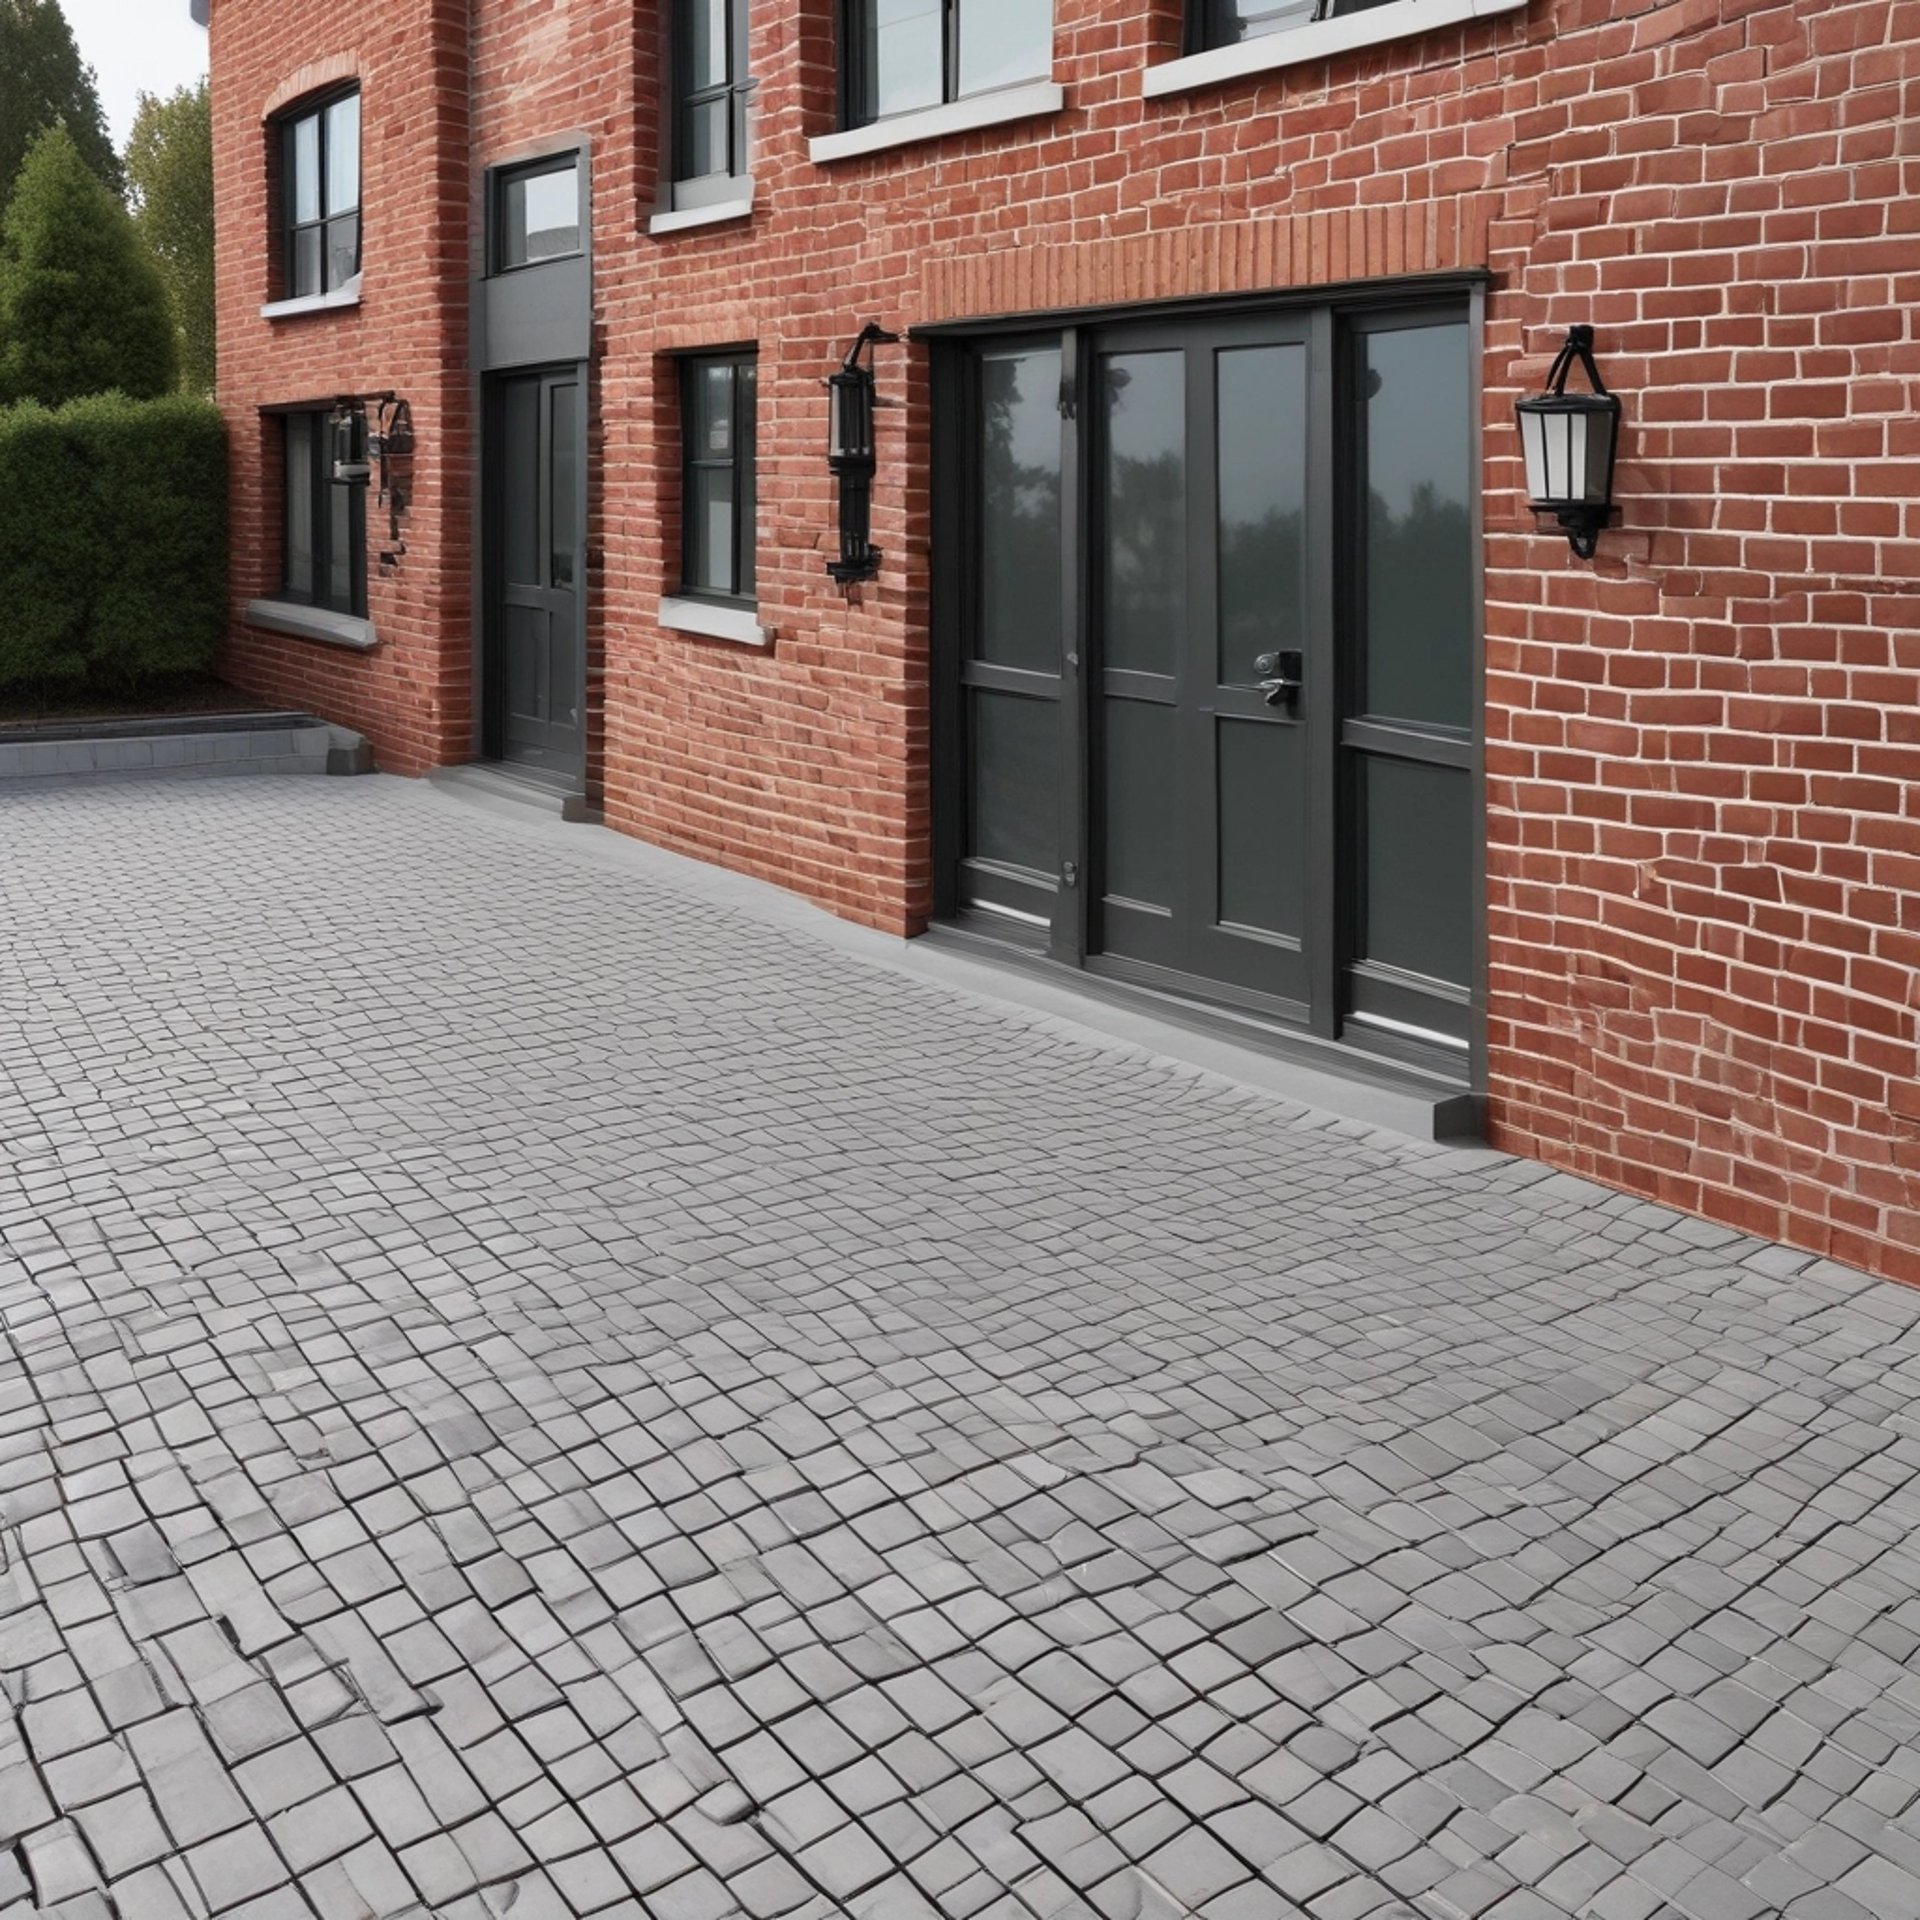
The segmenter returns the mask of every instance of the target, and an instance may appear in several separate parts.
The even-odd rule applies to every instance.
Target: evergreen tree
[[[54,126],[36,140],[22,168],[0,232],[0,403],[32,399],[52,407],[85,395],[117,390],[135,398],[153,398],[173,390],[178,372],[174,329],[163,285],[121,202],[90,172],[66,129]]]
[[[57,0],[0,0],[0,209],[6,205],[18,173],[36,137],[51,126],[64,126],[91,172],[117,196],[123,189],[123,175],[109,136],[92,69],[82,62],[72,32]]]
[[[195,88],[181,88],[164,100],[143,91],[125,157],[136,225],[158,267],[166,287],[177,330],[183,387],[192,393],[210,393],[214,384],[215,344],[213,181],[209,88],[204,78]]]

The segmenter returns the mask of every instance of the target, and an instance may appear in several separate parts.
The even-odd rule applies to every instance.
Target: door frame
[[[1044,965],[1144,990],[1191,1018],[1279,1050],[1347,1060],[1364,1073],[1372,1063],[1397,1063],[1421,1077],[1460,1083],[1459,1068],[1437,1050],[1341,1032],[1340,971],[1351,942],[1339,865],[1349,798],[1343,793],[1335,726],[1317,726],[1311,736],[1310,786],[1325,799],[1308,870],[1308,911],[1330,935],[1309,942],[1310,1019],[1303,1028],[1271,1018],[1255,997],[1108,956],[1089,955],[1092,825],[1088,817],[1091,683],[1089,644],[1096,601],[1092,528],[1096,431],[1089,428],[1090,337],[1101,329],[1310,310],[1329,344],[1353,316],[1450,304],[1464,309],[1473,392],[1470,402],[1471,667],[1476,719],[1465,759],[1470,785],[1470,948],[1465,1086],[1476,1095],[1486,1088],[1488,986],[1484,478],[1482,427],[1487,271],[1477,270],[1275,292],[1089,307],[923,324],[910,335],[930,348],[932,436],[929,785],[934,919]],[[974,596],[973,348],[1021,336],[1058,337],[1062,357],[1063,701],[1072,704],[1061,759],[1061,871],[1051,931],[965,920],[957,891],[968,802],[962,676]],[[1333,698],[1345,701],[1349,621],[1339,603],[1346,533],[1338,531],[1310,557],[1309,596],[1314,632],[1328,635],[1323,671],[1341,675]],[[1350,428],[1326,384],[1341,378],[1347,352],[1317,354],[1309,417],[1309,459],[1331,476],[1339,437]]]
[[[578,766],[562,774],[510,764],[515,777],[556,781],[584,794],[587,768],[588,604],[587,535],[593,504],[591,494],[589,360],[495,369],[482,376],[479,490],[478,617],[474,622],[475,664],[474,742],[476,759],[503,767],[502,654],[497,628],[505,498],[499,451],[504,437],[504,391],[509,383],[521,379],[572,381],[578,386],[579,419],[574,461],[577,514],[574,603],[575,700],[580,719]]]

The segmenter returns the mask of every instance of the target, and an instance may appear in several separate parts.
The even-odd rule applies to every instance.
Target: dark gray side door
[[[579,475],[583,415],[581,382],[576,370],[500,376],[492,384],[489,429],[489,590],[486,614],[488,741],[492,756],[508,764],[555,775],[578,777],[583,766],[581,581],[583,536]]]

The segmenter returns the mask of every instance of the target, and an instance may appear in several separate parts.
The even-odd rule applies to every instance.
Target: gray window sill
[[[265,303],[260,310],[262,318],[275,320],[356,307],[360,304],[362,277],[357,274],[341,286],[325,293]]]
[[[648,232],[654,236],[703,227],[749,216],[754,206],[754,181],[748,178],[733,183],[737,191],[728,198],[704,205],[659,212],[649,218]]]
[[[1256,39],[1147,67],[1141,91],[1148,98],[1177,94],[1253,76],[1523,8],[1528,0],[1398,0],[1397,4],[1378,7],[1357,14],[1311,22]]]
[[[369,651],[378,644],[378,636],[370,620],[285,601],[263,599],[247,602],[243,616],[250,626],[362,652]]]
[[[1065,98],[1063,88],[1049,80],[1036,80],[912,112],[899,114],[865,126],[811,139],[809,157],[816,163],[830,162],[925,142],[956,134],[1054,114],[1061,110]]]
[[[661,627],[755,647],[766,647],[773,638],[771,630],[759,623],[756,610],[719,605],[678,596],[663,596],[659,604],[658,618]]]

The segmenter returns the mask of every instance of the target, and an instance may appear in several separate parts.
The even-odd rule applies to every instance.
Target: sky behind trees
[[[207,32],[191,20],[187,0],[60,0],[84,61],[93,67],[115,149],[123,149],[132,126],[139,92],[146,91],[165,97],[181,86],[193,86],[207,70]]]

